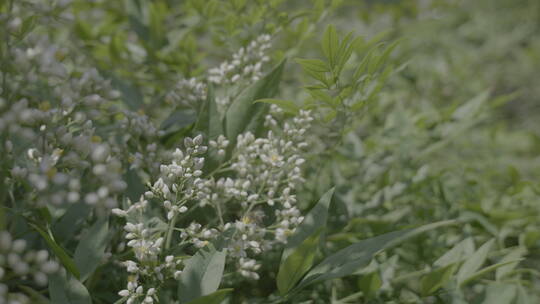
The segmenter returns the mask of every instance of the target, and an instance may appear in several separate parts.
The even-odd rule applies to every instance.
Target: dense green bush
[[[540,3],[532,0],[429,1],[285,0],[152,0],[0,0],[0,303],[444,303],[537,303],[540,298],[540,208],[538,106]]]

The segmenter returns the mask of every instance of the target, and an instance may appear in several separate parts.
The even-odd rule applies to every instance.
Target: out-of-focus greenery
[[[154,142],[164,151],[179,146],[185,136],[195,136],[204,110],[173,102],[167,97],[180,79],[205,78],[208,71],[264,33],[273,37],[265,72],[286,59],[278,94],[258,102],[274,103],[285,110],[284,119],[294,116],[301,109],[310,109],[317,119],[306,136],[310,145],[305,164],[305,181],[297,192],[298,206],[306,216],[327,202],[328,224],[312,230],[310,237],[288,244],[283,255],[280,247],[261,256],[260,280],[243,280],[235,275],[235,266],[227,265],[220,289],[232,288],[204,303],[262,303],[443,303],[530,304],[540,301],[540,85],[540,2],[533,0],[414,0],[290,0],[190,0],[58,1],[0,0],[1,114],[22,98],[42,109],[62,103],[53,71],[25,69],[18,67],[11,49],[29,50],[37,40],[59,46],[52,55],[70,72],[65,79],[80,78],[85,69],[95,68],[121,95],[112,97],[109,104],[85,110],[96,115],[94,140],[109,137],[121,142],[119,173],[128,185],[124,193],[118,195],[121,201],[138,198],[155,174],[153,166],[131,169],[134,151]],[[10,156],[1,161],[0,228],[25,238],[32,248],[47,248],[69,269],[61,254],[74,255],[82,240],[101,223],[108,223],[103,255],[86,277],[73,282],[62,291],[83,303],[115,303],[129,278],[120,262],[132,253],[117,248],[123,240],[123,221],[108,218],[108,210],[82,211],[71,224],[66,222],[67,206],[30,210],[33,187],[14,180],[13,168],[22,160]],[[36,303],[55,303],[58,282],[42,287],[0,275],[0,280],[10,291],[25,294]],[[382,246],[365,243],[366,248],[379,248],[370,253],[358,242],[392,232],[452,220],[458,222]],[[129,130],[116,127],[126,112],[142,116],[158,128],[152,134],[120,140]],[[218,94],[236,96],[252,83],[248,81],[216,89]],[[355,246],[348,259],[328,261],[350,246]],[[289,259],[296,251],[306,255],[307,264]],[[336,278],[317,281],[319,267]],[[161,296],[162,302],[179,300],[169,294]],[[29,144],[23,141],[18,152],[24,154]],[[228,108],[220,108],[219,122]],[[39,226],[50,228],[39,236]],[[193,253],[180,248],[183,257]],[[7,132],[1,136],[3,142],[10,138]],[[334,187],[333,199],[327,190]],[[0,153],[8,153],[4,143]]]

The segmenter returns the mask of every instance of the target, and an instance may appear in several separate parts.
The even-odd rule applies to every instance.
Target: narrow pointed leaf
[[[208,139],[216,139],[219,135],[224,134],[222,120],[220,116],[218,111],[217,106],[215,99],[214,89],[211,83],[208,87],[207,97],[205,101],[201,103],[201,105],[198,111],[197,120],[195,124],[194,130],[195,132],[199,131],[204,133]]]
[[[305,70],[307,70],[315,72],[328,72],[331,70],[330,69],[327,64],[323,61],[318,59],[304,59],[298,58],[294,60],[301,65]]]
[[[421,294],[424,296],[430,295],[436,292],[440,288],[444,286],[450,279],[452,275],[456,269],[456,264],[452,264],[436,269],[426,275],[422,278],[420,282],[421,290]]]
[[[34,224],[29,225],[34,228],[43,238],[51,249],[55,255],[66,269],[77,278],[80,278],[80,273],[71,257],[67,254],[65,250],[58,244],[56,242],[51,236],[50,230],[47,232],[41,228]]]
[[[314,261],[323,227],[317,232],[306,239],[288,255],[286,257],[281,263],[277,277],[277,283],[278,289],[281,295],[284,295],[296,285],[296,284],[311,267]]]
[[[457,281],[459,285],[463,284],[467,280],[485,263],[488,254],[490,250],[494,243],[493,238],[491,240],[482,245],[476,252],[467,259],[461,267],[457,274]]]
[[[352,274],[362,267],[368,265],[374,255],[386,249],[396,245],[414,236],[427,231],[444,226],[452,225],[457,223],[457,221],[450,220],[430,224],[415,228],[392,232],[358,242],[338,251],[325,259],[319,264],[309,271],[305,277],[295,289],[298,290],[308,285],[326,280],[343,277]]]
[[[232,103],[228,109],[225,118],[226,134],[229,139],[234,142],[238,134],[248,131],[257,133],[263,125],[264,121],[264,116],[268,109],[268,105],[261,103],[253,103],[253,101],[260,99],[273,97],[277,93],[285,63],[285,59],[268,74],[243,91]]]
[[[318,202],[309,212],[304,218],[303,220],[296,229],[293,235],[288,238],[282,257],[283,262],[293,251],[297,247],[305,241],[308,238],[316,233],[322,228],[325,227],[328,215],[328,211],[334,192],[334,188],[332,188],[321,197]]]
[[[337,53],[339,46],[339,39],[334,25],[329,25],[326,29],[323,35],[322,42],[322,49],[324,54],[329,61],[332,68],[334,67],[337,62]]]

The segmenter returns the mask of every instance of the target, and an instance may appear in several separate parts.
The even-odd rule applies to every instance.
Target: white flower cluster
[[[195,107],[201,101],[206,99],[206,85],[194,78],[188,79],[182,79],[177,82],[173,90],[172,90],[167,94],[166,99],[169,103],[180,104],[186,106]]]
[[[241,80],[256,81],[261,78],[263,64],[269,61],[270,59],[266,54],[266,52],[271,46],[270,42],[271,36],[265,33],[249,43],[247,47],[240,48],[237,53],[233,54],[232,60],[223,62],[217,67],[209,70],[208,80],[212,83],[223,85],[224,84],[234,84]]]
[[[128,160],[129,165],[129,169],[145,171],[149,174],[154,175],[158,173],[160,165],[163,159],[167,158],[167,151],[157,144],[159,137],[163,135],[163,131],[158,129],[152,122],[146,114],[127,111],[123,111],[123,117],[120,123],[120,129],[122,132],[122,142],[123,146],[119,148],[118,152],[124,154],[124,158]]]
[[[301,111],[299,115],[290,122],[286,122],[279,137],[270,130],[265,138],[257,138],[250,132],[239,135],[230,168],[235,174],[231,177],[221,177],[215,184],[212,199],[225,207],[234,202],[239,203],[242,209],[242,217],[234,222],[225,224],[224,230],[235,226],[236,232],[229,247],[229,252],[232,256],[240,258],[239,263],[241,274],[252,279],[258,277],[254,271],[260,266],[247,257],[251,254],[257,255],[266,250],[270,249],[276,243],[284,243],[293,230],[303,219],[296,205],[296,197],[293,193],[296,188],[303,180],[300,167],[304,162],[302,149],[306,147],[305,134],[312,120],[309,111]],[[270,229],[262,225],[264,213],[256,208],[265,204],[274,209],[275,215],[275,223]],[[268,238],[267,234],[273,232],[275,238]]]
[[[126,210],[118,209],[113,209],[113,213],[119,216],[129,219],[124,227],[128,247],[132,248],[135,256],[135,260],[128,260],[122,263],[127,271],[131,275],[126,287],[127,288],[120,291],[119,295],[123,297],[127,297],[127,303],[131,304],[141,300],[137,303],[152,303],[157,302],[156,293],[160,285],[167,279],[172,277],[177,278],[181,272],[178,268],[181,264],[181,260],[169,255],[164,257],[164,261],[160,260],[164,243],[164,238],[153,232],[152,227],[145,226],[142,216],[148,205],[148,201],[141,197],[140,201],[130,205]],[[142,282],[145,282],[144,287]]]
[[[68,50],[59,48],[50,42],[46,36],[30,37],[25,42],[25,47],[10,48],[19,71],[7,84],[7,91],[18,93],[16,101],[0,100],[0,132],[6,136],[4,158],[12,162],[10,182],[13,186],[28,184],[35,193],[30,190],[24,202],[30,202],[38,205],[72,203],[83,201],[89,204],[111,208],[117,205],[116,196],[124,191],[127,185],[122,179],[123,164],[116,156],[121,150],[113,136],[101,138],[115,132],[105,131],[116,111],[108,102],[119,97],[119,92],[112,89],[110,81],[105,79],[93,68],[86,68],[78,57],[66,57]],[[45,90],[49,100],[38,98]],[[81,183],[80,176],[85,176],[86,183]],[[47,83],[41,83],[38,79],[45,79]]]
[[[226,148],[227,148],[230,142],[225,136],[221,135],[220,134],[216,140],[210,140],[209,142],[209,146],[214,149],[217,149],[217,155],[221,157],[223,157],[224,156],[226,152]]]
[[[22,279],[26,280],[31,278],[36,285],[43,287],[47,285],[48,279],[47,275],[57,272],[60,268],[58,263],[49,259],[49,253],[45,250],[41,250],[37,251],[28,249],[26,240],[20,239],[13,239],[12,235],[6,231],[0,231],[0,281],[5,277]],[[31,303],[29,298],[22,293],[10,292],[8,285],[0,282],[0,304]]]
[[[203,139],[201,135],[192,138],[184,138],[185,151],[177,149],[172,153],[173,159],[170,164],[160,166],[161,177],[153,184],[149,184],[150,191],[146,192],[139,202],[132,204],[125,209],[113,209],[113,213],[128,220],[124,228],[126,232],[127,245],[132,248],[135,255],[135,261],[127,260],[124,264],[128,272],[134,276],[125,289],[119,292],[121,296],[128,297],[127,303],[134,303],[137,299],[142,298],[144,303],[153,303],[155,292],[165,280],[172,278],[178,279],[181,272],[179,268],[182,260],[170,255],[163,257],[163,249],[169,246],[170,233],[164,238],[162,231],[145,226],[142,215],[148,206],[148,202],[145,198],[159,201],[165,212],[169,227],[174,228],[177,216],[188,211],[188,207],[193,201],[208,199],[204,181],[201,177],[204,158],[197,156],[206,152],[208,148],[202,144]],[[143,286],[141,282],[148,282],[150,277],[154,282],[151,287]]]
[[[230,258],[235,260],[241,275],[250,279],[258,279],[260,264],[255,257],[279,243],[283,243],[303,219],[296,205],[295,190],[303,180],[300,168],[304,162],[302,149],[306,147],[305,134],[312,120],[309,111],[301,111],[299,115],[284,124],[282,129],[268,132],[267,137],[257,138],[250,132],[239,135],[230,159],[222,163],[214,172],[224,172],[223,176],[203,176],[204,158],[200,156],[208,151],[201,136],[184,139],[184,150],[176,149],[172,154],[172,162],[160,166],[160,173],[155,182],[147,184],[149,188],[140,201],[123,209],[114,209],[113,213],[128,220],[125,226],[127,245],[134,251],[135,259],[127,261],[123,264],[132,276],[126,288],[118,293],[132,303],[141,299],[152,304],[156,299],[152,296],[166,279],[177,279],[181,273],[182,258],[165,255],[171,243],[191,244],[196,248],[201,248],[215,240],[225,231],[233,231],[226,244]],[[185,227],[176,228],[176,223],[185,219],[184,215],[191,210],[206,206],[213,208],[218,219],[210,216],[207,223],[193,221]],[[162,211],[164,220],[159,222],[168,229],[151,226],[143,215],[152,206],[158,206]],[[224,156],[230,141],[222,135],[208,143],[218,156]],[[275,222],[269,226],[264,224],[266,207],[274,210]],[[180,240],[171,238],[175,230],[180,230]]]
[[[262,69],[264,64],[271,60],[266,54],[271,45],[271,36],[267,34],[263,34],[252,41],[245,47],[240,48],[237,52],[233,54],[231,61],[224,61],[217,67],[208,70],[207,78],[210,83],[221,85],[236,84],[241,81],[254,82],[260,79],[263,74]],[[166,101],[176,105],[182,105],[190,107],[196,107],[199,101],[206,99],[207,93],[207,86],[202,82],[193,77],[188,79],[180,79],[175,86],[166,96]],[[223,110],[230,104],[232,100],[231,96],[216,96],[216,102]]]

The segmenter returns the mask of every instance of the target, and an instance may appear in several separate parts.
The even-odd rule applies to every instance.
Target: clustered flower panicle
[[[229,85],[236,85],[240,83],[251,83],[260,79],[263,75],[263,66],[270,61],[267,51],[271,46],[271,36],[267,34],[263,34],[252,41],[245,47],[240,48],[237,52],[233,54],[231,60],[222,62],[218,67],[210,69],[205,77],[209,83],[220,86]],[[166,99],[169,103],[191,107],[196,107],[199,101],[206,99],[207,93],[207,85],[202,81],[192,78],[186,79],[184,78],[177,81],[173,89],[167,94]],[[230,95],[220,96],[216,96],[216,101],[223,109],[227,107],[233,99]]]
[[[208,78],[211,83],[218,84],[232,84],[242,79],[246,79],[254,82],[261,78],[262,74],[262,65],[271,59],[266,55],[266,51],[271,47],[270,41],[272,36],[264,34],[251,41],[247,47],[240,48],[237,53],[233,54],[231,62],[227,61],[221,63],[218,67],[210,69]]]
[[[57,262],[49,259],[49,253],[45,250],[32,250],[27,247],[27,242],[22,239],[14,239],[12,235],[6,231],[0,231],[0,282],[5,277],[16,278],[24,281],[28,280],[32,280],[34,284],[43,287],[47,285],[48,279],[48,275],[57,272],[60,268]],[[10,292],[7,284],[0,283],[0,304],[13,304],[17,303],[24,304],[31,304],[30,298],[23,294],[18,292]]]
[[[184,149],[175,149],[171,162],[160,166],[160,174],[154,182],[148,184],[149,189],[137,203],[130,203],[124,208],[113,209],[113,213],[126,219],[125,228],[127,244],[134,251],[134,259],[123,263],[132,276],[126,287],[119,294],[128,299],[128,303],[153,303],[156,299],[152,296],[167,279],[179,279],[182,272],[182,259],[165,254],[171,244],[189,244],[197,248],[201,248],[214,241],[226,231],[233,231],[226,246],[229,258],[235,261],[241,276],[255,280],[259,279],[258,271],[261,266],[257,258],[262,253],[271,249],[277,244],[285,243],[288,237],[303,219],[296,205],[295,190],[303,180],[301,167],[304,162],[305,134],[312,120],[309,111],[301,111],[298,116],[285,123],[282,128],[267,132],[265,137],[256,138],[251,132],[239,134],[230,159],[222,162],[214,172],[223,172],[219,177],[204,171],[204,155],[208,150],[201,135],[184,139]],[[176,228],[179,219],[192,210],[206,206],[212,207],[219,220],[209,219],[206,223],[193,221],[183,227]],[[162,220],[167,229],[158,229],[145,219],[144,213],[153,208],[159,208],[163,215]],[[208,142],[217,155],[224,156],[230,141],[222,135]],[[264,221],[267,216],[263,211],[268,207],[273,208],[275,223],[265,226]],[[180,230],[179,239],[173,236],[172,230]]]

